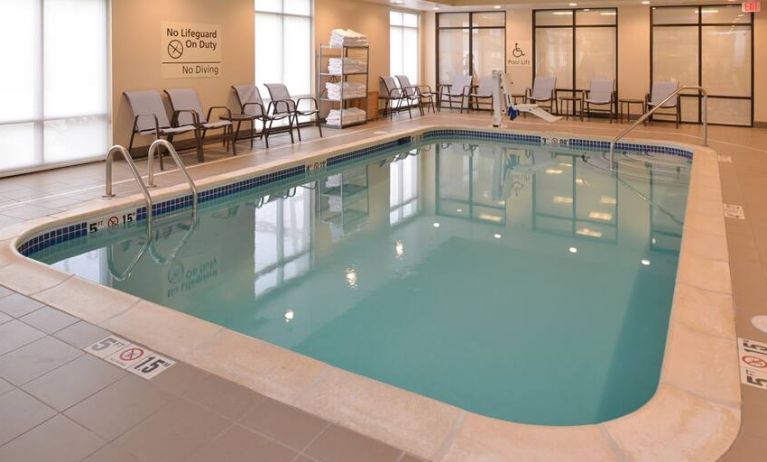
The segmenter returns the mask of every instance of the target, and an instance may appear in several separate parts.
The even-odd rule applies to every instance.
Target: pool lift
[[[502,127],[502,121],[504,116],[508,116],[511,121],[515,120],[518,115],[522,113],[528,113],[540,118],[547,122],[552,123],[559,121],[562,117],[556,116],[541,108],[536,104],[514,104],[511,95],[512,82],[509,74],[495,69],[492,74],[494,80],[493,103],[493,127],[497,128]]]

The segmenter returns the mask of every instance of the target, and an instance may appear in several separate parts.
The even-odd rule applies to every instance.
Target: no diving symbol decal
[[[144,350],[140,348],[136,347],[132,347],[124,350],[120,353],[120,358],[124,361],[133,361],[138,359],[144,354]]]
[[[118,226],[119,224],[119,218],[116,216],[112,216],[108,219],[107,224],[108,228],[114,228]]]
[[[168,44],[168,55],[173,59],[179,59],[183,54],[184,49],[182,43],[178,40],[173,39]]]
[[[767,362],[763,359],[752,356],[742,356],[742,360],[747,366],[755,368],[763,369],[767,369]]]

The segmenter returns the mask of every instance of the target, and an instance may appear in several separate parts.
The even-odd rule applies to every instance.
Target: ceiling
[[[432,1],[420,0],[365,0],[375,3],[390,5],[395,8],[404,8],[427,11],[457,11],[480,10],[490,10],[498,6],[502,9],[510,10],[517,8],[571,8],[570,1],[556,0],[436,0]],[[641,0],[572,0],[579,7],[605,7],[641,5]],[[651,5],[711,4],[733,3],[738,4],[739,0],[651,0]]]

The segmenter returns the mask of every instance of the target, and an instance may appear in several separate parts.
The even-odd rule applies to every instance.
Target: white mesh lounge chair
[[[379,78],[379,101],[383,99],[385,104],[384,107],[383,116],[386,117],[387,113],[392,119],[394,112],[401,110],[402,104],[406,99],[402,90],[397,86],[397,82],[393,76],[383,76]],[[408,112],[410,109],[408,105]]]
[[[397,75],[396,78],[400,83],[400,87],[408,93],[414,93],[418,95],[418,101],[422,116],[424,112],[423,108],[425,104],[427,108],[431,107],[432,112],[436,112],[436,108],[434,98],[436,95],[428,85],[413,85],[411,83],[406,75]]]
[[[300,142],[302,139],[298,120],[299,116],[315,116],[315,123],[318,129],[320,138],[322,135],[322,128],[320,124],[319,111],[319,107],[316,99],[312,97],[304,97],[294,100],[291,96],[286,86],[280,82],[273,84],[265,84],[270,95],[271,103],[273,103],[273,114],[277,115],[286,114],[292,116],[298,136]],[[305,101],[312,103],[308,109],[301,109],[301,103]]]
[[[648,110],[660,104],[665,99],[679,89],[679,82],[669,81],[671,82],[654,82],[652,85],[650,94],[646,95],[645,100]],[[681,114],[680,99],[678,95],[676,95],[660,107],[664,110],[669,108],[669,113],[675,116],[676,127],[678,128],[681,121]]]
[[[241,115],[248,117],[251,122],[251,132],[254,131],[253,121],[258,119],[262,124],[262,129],[260,135],[264,140],[266,148],[269,148],[268,139],[269,135],[274,133],[285,132],[289,133],[292,144],[294,140],[291,121],[292,116],[286,113],[278,114],[274,114],[274,102],[270,102],[267,108],[265,106],[257,86],[253,84],[233,85],[234,90],[241,108]],[[288,119],[288,126],[273,128],[273,122]],[[253,145],[253,137],[254,133],[251,133],[251,148]],[[240,131],[239,122],[235,133]]]
[[[611,123],[617,111],[617,101],[614,86],[614,80],[610,79],[595,79],[590,82],[590,87],[583,96],[585,105],[582,105],[589,118],[592,113],[592,106],[608,106],[608,109],[598,109],[599,112],[607,112]]]
[[[525,96],[526,103],[532,103],[540,105],[540,103],[548,103],[548,110],[553,113],[558,113],[558,102],[556,96],[556,82],[557,80],[555,76],[539,76],[534,79],[533,88],[526,89]]]
[[[234,142],[234,134],[231,110],[225,106],[213,106],[209,107],[207,114],[203,112],[202,106],[196,91],[190,88],[184,88],[180,89],[167,89],[165,92],[169,98],[173,112],[172,122],[176,125],[195,125],[201,133],[200,140],[200,145],[204,144],[205,137],[208,131],[220,129],[222,130],[224,146],[228,149],[228,145],[231,141],[233,155],[236,155],[236,145]],[[210,121],[213,110],[224,110],[227,120]]]
[[[472,75],[455,75],[451,84],[441,84],[438,86],[439,100],[439,106],[442,107],[442,102],[447,101],[450,108],[453,109],[453,103],[457,100],[460,105],[460,112],[462,112],[468,100],[472,85]]]
[[[493,92],[494,80],[492,76],[479,78],[479,83],[475,90],[469,95],[469,107],[470,109],[474,107],[472,104],[476,105],[477,110],[481,109],[480,104],[488,104],[488,110],[492,110],[493,100]]]
[[[195,124],[189,124],[172,126],[167,116],[160,92],[156,90],[145,90],[141,91],[129,91],[123,92],[134,115],[134,121],[128,149],[131,154],[136,133],[142,135],[153,136],[157,139],[165,138],[172,143],[174,136],[190,132],[194,133],[198,161],[202,162],[204,159],[198,130]],[[160,168],[164,168],[162,155],[160,155]]]

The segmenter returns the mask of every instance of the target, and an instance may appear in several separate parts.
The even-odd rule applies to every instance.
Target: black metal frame
[[[654,71],[654,60],[653,56],[654,46],[654,32],[656,27],[695,27],[698,31],[698,44],[697,48],[698,56],[698,80],[697,85],[702,85],[703,77],[703,52],[702,35],[704,27],[713,26],[749,26],[751,38],[751,75],[750,96],[708,95],[710,99],[720,99],[747,100],[751,102],[750,125],[715,123],[710,123],[713,125],[743,127],[753,127],[755,107],[754,92],[754,13],[748,13],[750,21],[744,24],[724,23],[703,23],[702,9],[714,7],[733,7],[739,4],[728,4],[693,5],[659,6],[650,8],[650,86],[652,88]],[[698,12],[698,21],[694,23],[681,23],[655,24],[655,12],[656,8],[696,8]],[[702,124],[702,94],[680,94],[680,110],[682,98],[696,98],[698,102],[698,121],[688,121],[682,120],[681,123]]]
[[[578,92],[582,92],[587,89],[577,89],[576,42],[576,37],[577,29],[582,28],[615,28],[615,94],[619,94],[618,90],[619,82],[619,16],[618,8],[614,7],[600,7],[596,8],[560,8],[534,9],[532,12],[532,34],[533,38],[532,51],[532,81],[534,81],[536,76],[537,60],[536,45],[537,29],[555,29],[559,28],[572,30],[572,88],[555,88],[555,98],[558,99],[557,92],[570,92],[573,97],[576,97]],[[578,11],[587,11],[590,10],[610,10],[615,12],[615,24],[610,24],[577,25],[576,18]],[[572,11],[572,19],[570,25],[537,25],[536,18],[536,13],[549,11]]]
[[[474,75],[473,50],[473,30],[492,29],[503,29],[504,33],[504,68],[507,59],[506,28],[506,10],[482,10],[480,11],[440,13],[436,13],[435,41],[436,77],[435,88],[443,84],[439,82],[440,69],[439,54],[439,34],[441,30],[467,30],[469,34],[468,56],[469,60],[469,75]],[[485,14],[488,13],[503,13],[504,17],[504,21],[503,26],[473,26],[473,16],[476,14]],[[469,14],[469,25],[465,27],[461,26],[457,26],[439,27],[439,17],[446,14]],[[452,82],[446,82],[445,84],[449,84]]]

